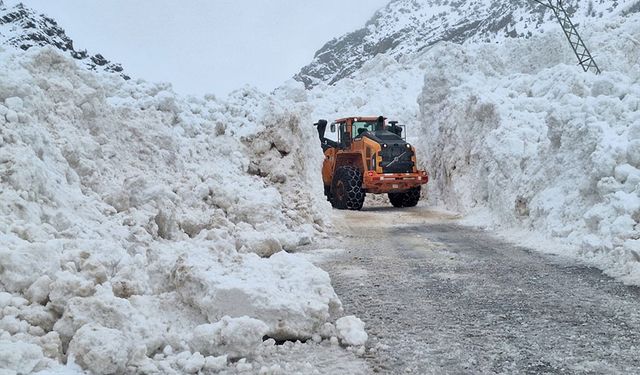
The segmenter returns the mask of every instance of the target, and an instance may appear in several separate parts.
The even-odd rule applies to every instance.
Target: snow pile
[[[263,336],[285,339],[328,337],[326,327],[341,315],[341,305],[326,273],[298,256],[281,252],[309,242],[324,226],[323,199],[319,180],[320,147],[316,148],[317,135],[299,114],[307,110],[304,105],[277,99],[248,88],[236,91],[226,100],[176,97],[166,85],[126,81],[112,75],[88,72],[52,48],[16,54],[0,51],[0,290],[0,367],[24,374],[69,362],[98,374],[123,372],[180,373],[249,366],[254,355],[264,349]]]
[[[433,201],[464,213],[486,213],[475,223],[528,228],[562,240],[579,248],[579,256],[629,283],[640,284],[640,48],[640,17],[628,17],[591,24],[584,35],[604,72],[601,76],[584,73],[573,65],[557,64],[574,62],[561,36],[508,41],[500,45],[491,44],[443,45],[434,49],[420,101],[424,135],[422,147],[431,176],[430,193]]]

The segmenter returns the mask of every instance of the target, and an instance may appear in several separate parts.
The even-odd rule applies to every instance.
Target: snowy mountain
[[[80,60],[91,70],[102,70],[113,73],[119,73],[125,80],[130,78],[124,74],[121,64],[110,61],[100,54],[90,54],[85,50],[80,50],[75,47],[72,39],[66,35],[65,30],[59,26],[55,20],[26,7],[21,3],[11,7],[7,6],[0,0],[0,45],[20,49],[25,51],[35,46],[52,46],[68,54],[75,59]]]
[[[469,0],[465,1],[431,0],[393,0],[383,9],[377,12],[363,28],[330,41],[317,52],[312,62],[301,70],[294,78],[304,83],[308,89],[321,82],[332,84],[346,77],[350,77],[368,61],[376,55],[385,54],[398,59],[404,56],[419,52],[437,43],[445,41],[456,43],[468,41],[485,42],[502,40],[506,38],[527,37],[543,32],[551,27],[557,28],[556,20],[550,10],[532,1],[524,0],[515,2],[492,0]],[[614,15],[640,11],[640,0],[601,1],[584,1],[571,0],[564,1],[565,7],[578,24],[590,18],[600,18]]]

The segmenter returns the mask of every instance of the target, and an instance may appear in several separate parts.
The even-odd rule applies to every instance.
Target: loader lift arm
[[[579,63],[585,72],[592,70],[597,74],[600,74],[601,72],[598,66],[570,18],[563,5],[562,0],[552,1],[554,0],[532,0],[552,10],[563,30],[577,58]]]
[[[329,123],[325,120],[319,120],[318,122],[314,124],[318,131],[319,137],[323,151],[325,151],[333,147],[337,147],[339,146],[338,142],[336,142],[332,140],[325,137],[326,128],[328,124]]]

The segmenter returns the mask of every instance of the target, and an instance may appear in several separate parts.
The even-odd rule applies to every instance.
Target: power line
[[[580,64],[585,72],[592,70],[597,74],[600,74],[601,72],[598,66],[570,18],[562,3],[562,0],[557,0],[555,4],[550,0],[543,1],[541,0],[531,0],[552,10],[563,30]]]

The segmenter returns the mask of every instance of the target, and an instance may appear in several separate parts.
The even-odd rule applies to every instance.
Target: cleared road
[[[386,373],[450,374],[483,373],[640,373],[640,289],[620,284],[593,269],[571,265],[566,261],[520,248],[479,231],[456,225],[454,219],[421,207],[402,210],[386,208],[368,208],[360,212],[335,211],[335,222],[338,239],[328,239],[324,247],[339,247],[348,250],[325,259],[320,265],[330,273],[336,291],[342,300],[347,314],[353,314],[365,321],[370,338],[366,357],[373,372]]]

